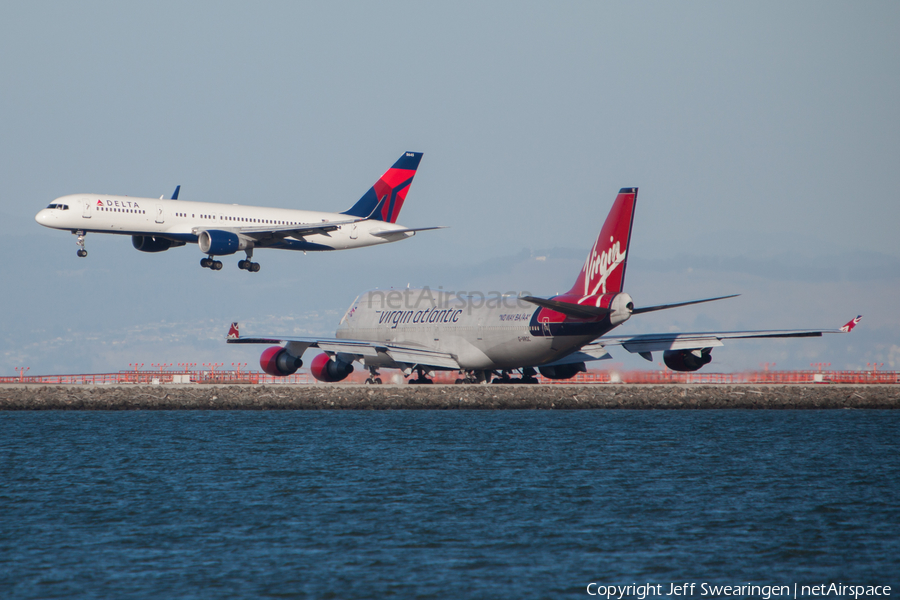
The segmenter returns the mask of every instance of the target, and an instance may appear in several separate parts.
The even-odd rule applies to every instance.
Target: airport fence
[[[825,371],[778,371],[774,370],[731,373],[676,372],[667,370],[644,371],[589,370],[567,380],[553,380],[538,376],[540,383],[555,385],[590,384],[884,384],[900,384],[900,371]],[[233,370],[157,371],[131,371],[100,374],[36,375],[0,376],[0,384],[93,385],[134,384],[138,385],[181,384],[213,385],[218,384],[277,385],[303,385],[320,384],[306,370],[287,377],[275,377],[259,371]],[[459,376],[455,371],[438,371],[434,378],[435,383],[454,383]],[[368,376],[367,371],[358,368],[343,384],[362,384]],[[404,383],[403,377],[383,375],[384,383]]]

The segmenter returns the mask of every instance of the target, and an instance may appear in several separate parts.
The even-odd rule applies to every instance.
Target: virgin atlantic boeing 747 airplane
[[[652,352],[662,352],[665,364],[675,371],[695,371],[712,361],[711,352],[727,339],[811,337],[851,331],[860,317],[835,330],[784,330],[648,334],[616,337],[606,335],[635,315],[733,297],[727,296],[636,308],[630,295],[622,291],[638,188],[622,188],[572,288],[566,293],[555,297],[507,296],[489,299],[423,289],[409,290],[368,291],[355,300],[341,321],[335,339],[304,337],[240,337],[237,324],[232,324],[227,343],[280,344],[264,350],[259,361],[263,371],[276,376],[289,376],[303,365],[301,357],[310,346],[321,350],[309,367],[319,381],[334,382],[348,377],[356,360],[370,371],[369,383],[380,383],[378,368],[400,368],[406,376],[418,373],[409,383],[430,383],[433,370],[458,370],[465,375],[456,382],[487,382],[497,375],[500,382],[535,383],[537,371],[549,379],[568,379],[585,370],[585,362],[609,358],[606,348],[618,346],[652,361]],[[521,372],[521,378],[509,378],[512,372]]]
[[[179,185],[170,199],[158,199],[103,195],[79,194],[60,197],[36,215],[35,220],[46,227],[70,231],[77,236],[78,257],[86,257],[85,238],[86,233],[109,233],[132,236],[133,247],[144,252],[158,252],[196,242],[206,257],[200,260],[201,267],[220,270],[223,263],[214,257],[246,252],[246,259],[238,261],[238,268],[252,272],[260,271],[260,264],[251,261],[255,248],[269,248],[306,251],[341,250],[399,241],[412,236],[417,232],[441,227],[406,228],[396,223],[423,153],[406,152],[353,207],[341,213],[330,213],[239,205],[178,201]]]

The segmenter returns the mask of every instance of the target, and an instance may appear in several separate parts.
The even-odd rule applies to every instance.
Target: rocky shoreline
[[[351,385],[215,385],[38,385],[15,384],[0,386],[0,410],[349,410],[446,409],[831,409],[900,409],[900,386],[894,385],[619,385],[439,385],[421,386],[395,385],[373,386]]]

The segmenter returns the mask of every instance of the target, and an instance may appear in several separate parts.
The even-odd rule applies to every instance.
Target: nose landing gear
[[[89,254],[85,248],[85,235],[84,231],[76,231],[72,233],[78,236],[77,237],[76,243],[79,248],[76,253],[78,257],[85,257]]]

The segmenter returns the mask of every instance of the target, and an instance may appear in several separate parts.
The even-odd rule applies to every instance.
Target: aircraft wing
[[[775,330],[716,332],[701,332],[646,334],[630,336],[613,336],[600,338],[590,345],[608,346],[619,345],[630,352],[639,354],[650,360],[650,353],[656,351],[679,350],[695,350],[723,346],[726,339],[783,338],[808,337],[819,337],[827,333],[846,333],[853,329],[862,317],[858,316],[839,329],[819,330]]]
[[[412,367],[416,365],[455,370],[461,369],[454,355],[417,347],[387,342],[377,342],[369,340],[334,339],[307,337],[272,337],[244,338],[230,333],[226,343],[237,344],[283,344],[292,355],[299,357],[310,347],[317,348],[327,353],[347,355],[355,360],[384,354],[397,363],[406,364]],[[237,329],[234,324],[231,330],[236,333]]]
[[[542,367],[577,363],[611,359],[612,357],[606,350],[602,340],[585,345],[577,351],[558,360],[540,365]]]

